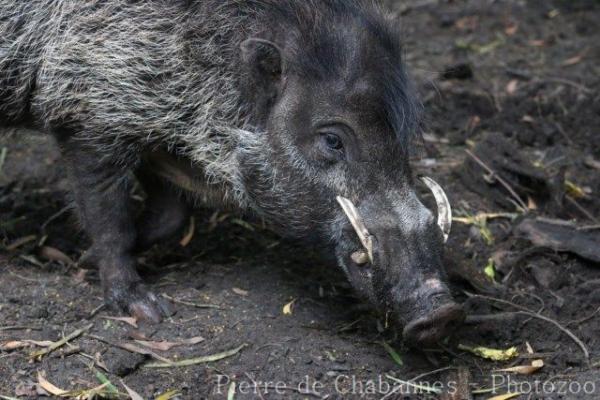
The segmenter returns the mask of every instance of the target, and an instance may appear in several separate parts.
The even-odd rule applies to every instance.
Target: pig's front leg
[[[142,168],[136,174],[147,195],[144,211],[137,220],[136,227],[137,236],[136,249],[140,251],[145,250],[155,244],[170,238],[182,230],[188,220],[190,214],[190,210],[185,201],[178,194],[176,189],[162,179],[146,169]]]
[[[136,241],[136,229],[130,206],[129,194],[131,187],[131,175],[126,168],[117,165],[108,161],[103,162],[101,157],[89,148],[83,149],[84,143],[63,143],[62,150],[68,166],[76,205],[84,228],[92,240],[90,259],[98,266],[106,303],[113,307],[129,313],[138,319],[159,323],[162,317],[170,315],[168,304],[147,289],[135,269],[136,263],[133,253]]]

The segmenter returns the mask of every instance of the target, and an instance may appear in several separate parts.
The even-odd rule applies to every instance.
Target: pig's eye
[[[346,156],[346,147],[344,142],[348,139],[350,129],[341,124],[333,124],[331,125],[323,126],[316,131],[317,135],[316,140],[317,147],[321,156],[330,162],[335,162],[344,160]]]
[[[326,151],[336,154],[341,154],[344,146],[341,137],[337,133],[330,131],[321,132],[321,140]]]
[[[342,141],[340,137],[334,133],[325,133],[324,136],[325,136],[325,140],[327,147],[331,150],[338,151],[342,150],[343,146],[343,145]]]

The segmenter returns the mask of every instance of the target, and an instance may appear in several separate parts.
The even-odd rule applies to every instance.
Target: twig
[[[573,320],[564,325],[567,326],[568,326],[572,324],[581,324],[591,319],[597,314],[600,312],[600,307],[588,316],[578,320]]]
[[[569,145],[573,145],[573,141],[565,131],[561,124],[558,122],[554,122],[554,124],[557,129],[558,130]],[[547,168],[552,163],[548,163],[543,167]],[[563,156],[559,157],[558,156],[558,160],[561,160],[565,157]]]
[[[340,327],[337,331],[337,333],[342,333],[351,329],[363,319],[362,317],[344,326]]]
[[[584,231],[599,230],[600,228],[600,224],[597,224],[593,225],[589,225],[576,228],[576,230]]]
[[[479,220],[485,220],[492,219],[505,218],[513,220],[517,218],[519,214],[513,213],[479,213],[473,216],[461,217],[453,217],[453,222],[458,222],[466,224],[471,224]]]
[[[2,173],[2,171],[6,158],[8,149],[6,148],[8,147],[2,147],[2,148],[0,151],[0,173]]]
[[[40,230],[40,231],[44,232],[47,226],[52,222],[61,216],[68,211],[71,207],[72,206],[66,206],[51,216],[41,225]]]
[[[17,326],[10,326],[0,327],[0,332],[4,331],[15,330],[42,330],[42,328],[41,327],[37,327],[20,325],[15,325]]]
[[[580,348],[584,354],[587,363],[589,363],[589,352],[585,344],[574,334],[568,329],[555,320],[532,311],[525,307],[518,305],[507,300],[492,297],[483,295],[478,295],[466,292],[465,293],[471,298],[478,298],[503,304],[508,305],[515,308],[520,311],[515,312],[522,315],[525,315],[545,321],[554,325],[559,329],[569,336]]]
[[[6,246],[5,249],[8,251],[13,251],[22,246],[36,240],[37,239],[37,235],[27,235],[14,241]]]
[[[106,304],[102,303],[91,311],[87,318],[87,319],[91,319],[95,316],[106,307]]]
[[[67,336],[57,342],[53,342],[53,344],[46,348],[33,353],[30,356],[31,359],[39,359],[45,355],[46,355],[61,347],[71,340],[76,338],[92,328],[94,325],[93,323],[84,327],[73,332]]]
[[[195,303],[176,299],[168,295],[163,293],[162,296],[163,297],[175,303],[176,303],[193,307],[198,308],[205,308],[218,309],[223,310],[224,308],[218,305],[201,303]]]
[[[572,197],[568,195],[565,196],[565,197],[569,203],[570,203],[574,206],[583,214],[589,219],[595,223],[600,223],[600,220],[599,220],[595,217]]]
[[[573,87],[585,93],[593,93],[593,90],[583,85],[568,79],[552,77],[545,77],[547,78],[542,78],[538,80],[533,81],[532,84],[537,83],[545,83],[543,82],[558,83],[568,85]]]
[[[50,279],[39,279],[31,278],[17,274],[11,270],[8,270],[9,274],[27,282],[34,282],[40,284],[45,283],[50,281]],[[23,257],[26,257],[22,255],[18,257],[24,259]]]
[[[238,353],[243,349],[249,345],[247,344],[243,344],[235,348],[224,352],[211,355],[175,361],[168,363],[150,363],[143,366],[146,368],[159,368],[182,367],[190,366],[194,365],[211,362],[218,361],[222,359],[230,357]]]
[[[496,322],[514,319],[518,314],[514,312],[503,312],[501,313],[492,314],[472,315],[468,315],[465,319],[465,324],[472,324],[474,325],[491,321]]]
[[[501,185],[505,187],[508,191],[514,198],[523,212],[527,211],[527,206],[520,197],[508,183],[478,157],[469,150],[465,148],[465,151],[472,159],[489,173],[492,177],[496,178]]]
[[[139,347],[131,343],[117,343],[96,335],[88,335],[88,337],[99,341],[109,345],[115,347],[134,353],[145,355],[152,357],[157,360],[162,362],[166,365],[171,365],[174,363],[168,359],[157,354],[151,350]]]

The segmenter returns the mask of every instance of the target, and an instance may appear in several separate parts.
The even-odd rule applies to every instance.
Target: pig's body
[[[201,1],[188,5],[181,1],[61,1],[35,0],[23,2],[0,0],[0,119],[3,123],[23,121],[32,122],[57,135],[73,136],[94,147],[95,153],[131,167],[139,165],[143,152],[159,147],[188,157],[204,168],[208,179],[225,190],[228,198],[243,202],[243,195],[235,184],[236,152],[245,138],[243,130],[251,128],[247,105],[242,104],[242,79],[239,45],[245,34],[257,29],[257,21],[249,23],[248,16],[234,15],[240,12],[235,2]]]
[[[188,198],[256,213],[289,236],[322,243],[324,248],[335,254],[356,289],[384,311],[396,312],[398,320],[410,327],[408,336],[417,341],[436,341],[462,314],[450,298],[441,267],[442,239],[431,214],[414,195],[406,150],[417,121],[415,102],[401,62],[398,32],[368,0],[234,0],[140,1],[0,0],[0,124],[32,124],[57,137],[73,187],[74,198],[83,226],[92,239],[91,259],[98,264],[107,302],[140,317],[155,320],[169,313],[168,306],[145,288],[135,269],[134,252],[178,231],[188,216]],[[376,239],[369,267],[353,263],[349,255],[361,246],[335,198],[340,194],[359,204],[358,210]],[[128,196],[134,172],[148,195],[144,212],[136,223]]]

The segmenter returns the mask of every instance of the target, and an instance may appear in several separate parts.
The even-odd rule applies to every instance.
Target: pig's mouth
[[[403,330],[403,337],[406,342],[412,344],[429,345],[434,344],[445,337],[448,333],[453,331],[464,321],[464,312],[461,306],[453,302],[451,302],[441,306],[428,315],[417,319],[407,324]]]
[[[424,286],[417,289],[428,295],[420,296],[420,300],[414,298],[408,302],[413,304],[409,308],[413,311],[408,311],[406,305],[399,304],[400,312],[399,319],[404,321],[403,336],[406,342],[412,344],[433,344],[446,336],[462,323],[464,313],[461,306],[454,302],[445,284],[437,279],[426,280]],[[381,258],[378,249],[374,255],[375,238],[368,230],[357,208],[350,199],[338,196],[337,200],[357,235],[363,248],[351,254],[350,258],[357,266],[361,266],[381,264]],[[422,181],[432,192],[436,201],[438,210],[437,224],[442,232],[444,242],[446,242],[450,232],[452,219],[451,208],[447,197],[440,185],[430,178],[422,177]],[[427,288],[427,282],[436,282],[435,288]],[[415,312],[416,308],[423,311]]]

